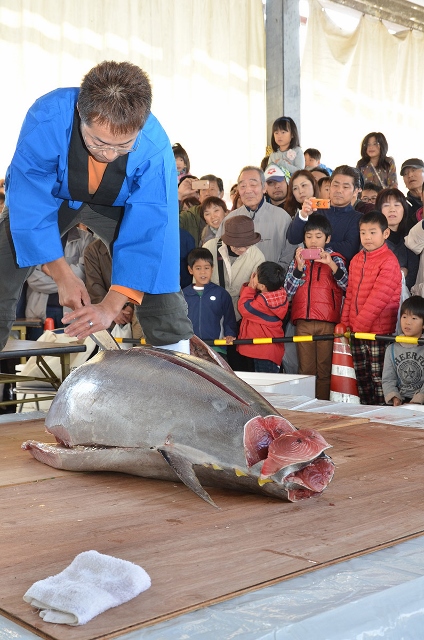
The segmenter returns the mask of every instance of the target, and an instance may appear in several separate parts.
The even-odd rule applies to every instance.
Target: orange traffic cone
[[[338,334],[342,337],[335,337],[333,347],[332,368],[330,386],[330,401],[359,404],[360,402],[356,378],[351,351],[348,341],[344,336],[346,329],[341,323],[335,326],[335,334]]]
[[[47,317],[45,320],[44,325],[44,331],[49,330],[54,330],[55,326],[54,325],[54,320],[51,318]]]

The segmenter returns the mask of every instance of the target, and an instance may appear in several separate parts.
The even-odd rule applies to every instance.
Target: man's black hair
[[[267,261],[260,264],[257,268],[257,275],[258,283],[263,284],[269,292],[278,290],[283,286],[285,278],[285,270],[278,263]]]
[[[152,90],[148,76],[141,68],[129,62],[103,61],[89,71],[83,78],[78,97],[78,110],[82,123],[87,126],[91,126],[93,122],[107,128],[113,136],[131,134],[143,128],[150,114],[152,98]]]
[[[386,216],[381,212],[376,210],[372,210],[362,216],[359,221],[360,228],[364,224],[378,224],[383,233],[388,227],[388,222]]]
[[[323,215],[318,213],[314,213],[309,216],[308,220],[304,226],[304,239],[306,232],[315,230],[319,230],[323,232],[327,239],[332,233],[332,228],[330,223],[328,219]]]
[[[193,268],[194,263],[200,260],[204,260],[208,262],[213,268],[213,254],[207,249],[202,247],[200,248],[195,248],[188,254],[187,259],[187,263],[190,268]]]
[[[420,318],[424,321],[424,299],[420,296],[411,296],[404,301],[401,306],[400,312],[400,316],[404,315],[402,314],[414,315]]]
[[[216,182],[219,190],[220,192],[224,191],[223,183],[222,179],[212,174],[207,174],[209,175],[205,175],[200,178],[202,180],[207,180],[210,182]]]
[[[332,181],[336,175],[345,175],[353,178],[353,184],[355,189],[363,189],[363,178],[361,172],[357,169],[348,165],[342,165],[335,168],[331,176]]]

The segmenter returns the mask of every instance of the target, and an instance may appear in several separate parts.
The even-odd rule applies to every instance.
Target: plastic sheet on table
[[[411,406],[407,408],[403,405],[399,407],[368,405],[361,405],[350,403],[336,403],[328,401],[313,399],[303,396],[285,395],[273,393],[264,393],[263,395],[271,404],[280,409],[286,409],[316,413],[326,413],[336,415],[366,418],[372,421],[403,426],[409,426],[424,429],[424,406],[418,405],[414,407]]]
[[[265,588],[127,635],[124,640],[226,640],[304,640],[309,637],[318,640],[362,640],[382,637],[386,640],[395,640],[422,637],[424,622],[424,538],[419,538],[383,550],[329,567]]]

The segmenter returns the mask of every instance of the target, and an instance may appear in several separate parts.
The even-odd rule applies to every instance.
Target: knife
[[[105,350],[121,350],[121,348],[114,338],[109,332],[108,330],[104,329],[90,334],[90,336],[93,340],[99,347],[100,349]]]

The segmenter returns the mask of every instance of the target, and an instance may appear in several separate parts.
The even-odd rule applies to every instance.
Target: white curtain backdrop
[[[38,0],[0,0],[0,51],[2,86],[0,113],[2,128],[0,151],[0,178],[4,175],[14,150],[21,123],[28,108],[36,98],[60,86],[79,86],[83,75],[98,62],[109,59],[132,62],[140,66],[149,74],[153,87],[153,112],[159,119],[170,137],[171,143],[180,142],[189,154],[192,170],[197,175],[214,173],[224,179],[227,194],[243,164],[258,164],[263,157],[266,140],[265,91],[265,36],[262,0]]]
[[[366,134],[373,131],[382,131],[389,143],[389,154],[395,158],[398,171],[402,162],[411,157],[424,157],[423,95],[422,62],[424,58],[424,33],[407,30],[396,35],[390,34],[382,22],[364,14],[353,34],[344,32],[332,22],[317,0],[310,0],[310,7],[305,46],[301,69],[302,115],[302,146],[318,148],[322,153],[322,161],[333,168],[344,163],[355,165],[360,157],[360,144]],[[404,184],[400,177],[399,186],[404,191]]]

